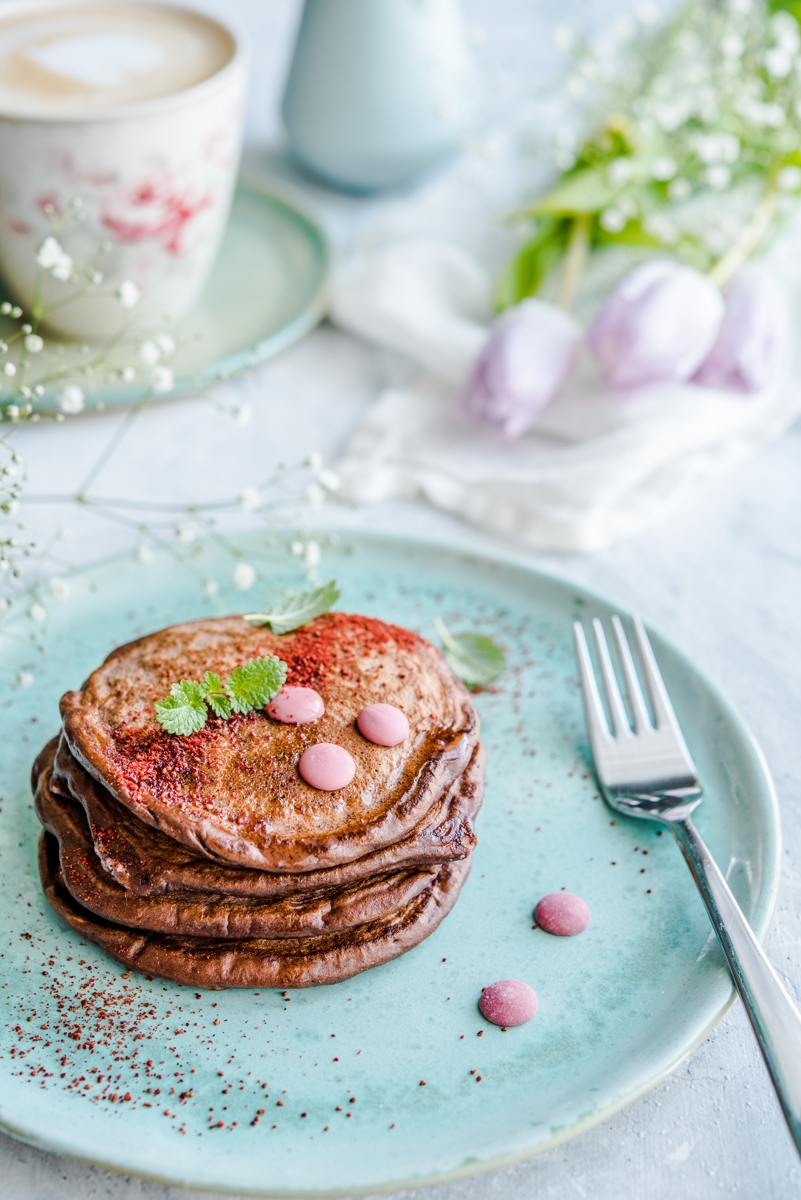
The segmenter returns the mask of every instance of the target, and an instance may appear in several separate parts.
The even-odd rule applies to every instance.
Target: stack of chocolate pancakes
[[[44,827],[40,845],[40,871],[47,899],[70,925],[123,963],[144,973],[200,987],[299,987],[338,981],[401,954],[430,934],[452,907],[469,870],[475,839],[473,820],[482,800],[484,761],[476,715],[469,694],[434,647],[415,634],[372,618],[330,612],[281,637],[236,617],[208,619],[171,627],[117,649],[80,689],[62,697],[63,731],[40,754],[32,771],[37,811]],[[168,695],[173,683],[212,671],[222,678],[250,659],[276,655],[287,664],[286,688],[311,688],[322,698],[324,714],[302,725],[275,719],[263,709],[225,719],[211,717],[200,731],[182,737],[165,732],[155,719],[154,702]],[[309,785],[297,769],[304,750],[319,744],[347,751],[355,768],[351,782],[330,791]],[[360,713],[372,705],[391,705],[408,719],[408,736],[397,745],[378,745],[360,733]]]

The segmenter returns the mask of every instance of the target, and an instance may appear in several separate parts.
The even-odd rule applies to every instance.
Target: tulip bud
[[[660,381],[688,380],[703,362],[713,345],[723,318],[724,304],[720,292],[707,276],[692,268],[668,260],[659,260],[643,264],[631,272],[615,289],[598,314],[587,336],[587,346],[600,363],[609,386],[618,389],[629,389]]]
[[[574,364],[582,332],[576,321],[561,309],[537,299],[528,299],[506,312],[496,321],[460,395],[457,410],[460,416],[473,423],[487,425],[509,440],[515,440],[530,427],[567,378]]]
[[[731,281],[725,295],[725,314],[714,346],[694,378],[701,385],[730,389],[746,393],[758,391],[770,383],[782,361],[788,344],[791,317],[788,298],[771,270],[764,263],[750,262],[740,268]]]

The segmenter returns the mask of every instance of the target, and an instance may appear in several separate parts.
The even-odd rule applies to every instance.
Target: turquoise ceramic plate
[[[289,200],[273,193],[268,186],[251,181],[241,183],[237,190],[228,227],[215,266],[197,308],[171,331],[181,346],[173,362],[177,382],[171,395],[194,391],[276,355],[315,326],[324,316],[329,254],[326,238],[318,226]],[[101,384],[87,394],[88,407],[131,403],[141,397],[141,384],[129,385]],[[62,364],[81,363],[80,348],[67,345]],[[37,404],[38,411],[53,411],[56,407],[55,395],[47,394]],[[9,321],[0,317],[0,334]]]
[[[165,558],[145,567],[123,560],[77,577],[70,597],[43,627],[20,617],[17,640],[2,641],[2,913],[0,1009],[0,1124],[31,1144],[173,1183],[268,1195],[352,1194],[466,1175],[542,1151],[613,1113],[675,1068],[719,1019],[733,994],[716,942],[681,856],[668,835],[611,814],[595,794],[571,644],[571,620],[610,613],[608,604],[578,588],[518,565],[409,541],[347,536],[325,562],[342,586],[342,606],[404,624],[431,636],[437,613],[455,630],[478,627],[505,644],[510,668],[496,689],[477,697],[488,754],[487,789],[472,873],[454,911],[433,936],[406,956],[341,984],[282,995],[274,991],[197,992],[127,973],[64,926],[42,901],[34,859],[38,829],[28,790],[30,760],[55,729],[58,694],[79,683],[112,647],[141,632],[208,612],[191,577]],[[698,823],[760,937],[766,933],[778,887],[779,828],[775,798],[764,762],[747,729],[714,687],[675,647],[655,637],[656,652],[707,792]],[[532,983],[541,1001],[535,1020],[508,1033],[486,1024],[476,1008],[481,986],[510,975]],[[532,929],[532,908],[542,894],[565,887],[586,897],[593,915],[587,932],[570,940]],[[208,547],[203,572],[214,575],[216,550]],[[35,677],[25,690],[13,682],[21,670]]]

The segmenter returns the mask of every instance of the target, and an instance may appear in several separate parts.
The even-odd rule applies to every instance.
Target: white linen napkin
[[[634,534],[665,515],[698,479],[748,458],[762,443],[781,434],[801,411],[801,355],[795,350],[787,370],[764,391],[748,396],[690,385],[658,385],[622,401],[606,388],[591,358],[584,356],[575,375],[541,415],[531,431],[514,444],[503,442],[490,431],[465,424],[455,415],[455,397],[487,335],[492,298],[488,275],[464,248],[442,237],[414,237],[405,232],[356,251],[334,280],[331,317],[340,327],[413,358],[423,369],[411,387],[385,389],[370,407],[338,464],[346,497],[359,502],[418,497],[487,529],[515,536],[536,549],[560,552],[591,552]],[[801,259],[801,235],[785,234],[771,259],[801,318],[801,283],[792,270]]]

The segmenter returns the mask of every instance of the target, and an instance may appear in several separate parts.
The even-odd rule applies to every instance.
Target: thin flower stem
[[[590,214],[579,214],[573,220],[564,260],[555,303],[566,312],[571,308],[588,257],[589,245]]]
[[[87,492],[99,475],[128,432],[133,423],[147,403],[149,395],[136,402],[125,416],[107,445],[80,486],[76,495],[78,499],[83,500]]]
[[[776,211],[778,197],[775,184],[772,184],[765,193],[751,217],[734,242],[708,273],[710,278],[718,287],[724,287],[740,267],[755,251],[769,229]]]

